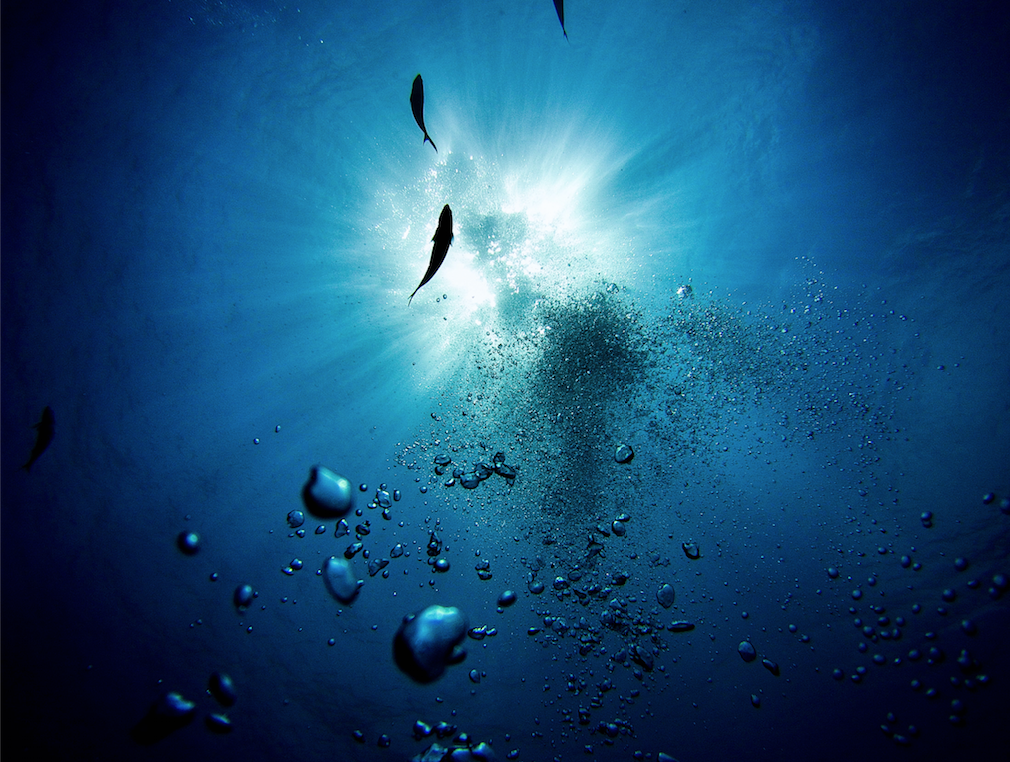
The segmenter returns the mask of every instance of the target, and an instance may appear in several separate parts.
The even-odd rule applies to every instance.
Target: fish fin
[[[27,473],[30,472],[30,468],[32,464],[32,461],[30,461],[19,467]]]

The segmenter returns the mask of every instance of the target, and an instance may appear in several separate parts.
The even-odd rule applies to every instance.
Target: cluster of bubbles
[[[522,454],[517,466],[528,477],[520,496],[528,521],[547,517],[547,523],[589,521],[608,509],[617,495],[638,489],[675,467],[684,476],[716,464],[726,448],[721,439],[737,417],[759,410],[767,441],[781,440],[784,446],[855,431],[862,465],[872,470],[880,441],[896,436],[893,420],[894,391],[903,389],[911,372],[885,351],[875,330],[903,317],[887,309],[858,317],[831,302],[821,281],[812,274],[792,301],[750,310],[685,285],[670,297],[666,311],[644,313],[617,284],[602,282],[580,294],[561,297],[523,292],[520,310],[505,304],[461,362],[459,372],[445,382],[446,391],[458,389],[458,401],[434,418],[445,425],[422,433],[397,456],[404,466],[419,468],[418,454],[437,448],[462,452],[477,447],[490,430]],[[621,444],[650,447],[664,455],[627,474],[615,473],[601,450]],[[869,366],[887,362],[885,371],[868,373]]]
[[[953,607],[962,597],[955,582],[942,589],[935,604],[936,625],[912,628],[913,620],[927,617],[929,612],[920,602],[904,603],[898,607],[871,602],[861,609],[854,605],[847,607],[853,625],[861,637],[855,647],[864,662],[845,670],[837,666],[830,674],[838,682],[848,681],[857,685],[872,678],[871,670],[887,667],[896,668],[909,664],[914,673],[908,684],[911,690],[933,703],[943,700],[945,690],[952,690],[948,718],[953,726],[964,725],[968,701],[991,683],[990,676],[966,642],[979,634],[979,627],[971,617],[958,619],[956,629],[944,624],[954,613]],[[1007,574],[999,572],[992,575],[988,585],[973,575],[962,584],[969,595],[978,595],[984,591],[991,600],[999,600],[1010,587]],[[880,729],[898,745],[909,746],[921,732],[915,723],[902,727],[897,721],[895,712],[889,712]],[[898,559],[899,568],[916,574],[925,567],[911,555],[905,554]],[[954,558],[952,572],[959,576],[972,566],[967,557]],[[942,644],[945,639],[959,647],[956,658],[951,660]],[[851,590],[850,596],[856,604],[864,600],[864,587],[860,585]],[[876,590],[881,586],[875,574],[864,582],[867,589]],[[842,574],[837,567],[828,567],[827,574],[831,581],[839,580]],[[923,528],[932,529],[933,513],[922,517]],[[878,556],[892,555],[888,549],[879,547]],[[983,503],[992,503],[993,497],[991,492],[983,498]]]
[[[549,566],[541,557],[524,558],[531,601],[548,592],[560,608],[533,605],[543,624],[528,628],[528,635],[547,648],[570,643],[583,664],[589,655],[604,656],[609,664],[624,667],[643,687],[679,660],[666,636],[695,632],[696,622],[680,618],[664,621],[626,589],[636,571],[621,564],[596,569],[610,543],[628,543],[634,522],[626,511],[591,526],[584,554],[567,560],[568,572],[542,583],[539,574]],[[857,685],[869,679],[870,669],[906,663],[938,671],[953,663],[955,671],[944,680],[918,674],[910,681],[911,690],[934,702],[942,699],[947,684],[957,694],[949,702],[950,723],[961,726],[966,720],[971,697],[986,688],[992,680],[970,647],[961,647],[952,660],[940,643],[943,635],[935,630],[925,631],[922,644],[904,645],[908,617],[894,614],[881,604],[869,603],[870,616],[853,606],[848,609],[862,637],[858,649],[874,666],[859,665],[847,672],[837,667],[831,676]],[[484,624],[470,627],[463,610],[435,604],[405,616],[393,640],[393,658],[405,675],[422,684],[438,680],[451,666],[465,660],[464,639],[480,642],[497,634],[497,629]],[[636,735],[630,716],[593,717],[606,709],[607,695],[617,688],[613,678],[590,679],[584,669],[566,676],[564,690],[579,702],[577,709],[559,708],[563,720],[606,747]],[[307,512],[337,519],[336,537],[348,534],[350,513],[362,518],[363,510],[389,510],[400,494],[381,485],[365,508],[355,508],[349,481],[318,465],[311,470],[302,495]],[[412,731],[418,740],[434,735],[452,739],[448,745],[433,743],[415,759],[493,760],[489,744],[475,742],[448,722],[432,727],[419,720]],[[154,740],[190,722],[196,705],[171,691],[159,698],[134,734],[140,739]],[[344,558],[330,556],[319,573],[332,596],[344,606],[353,603],[364,583],[354,576],[351,559],[366,550],[359,547]],[[916,724],[899,725],[893,711],[880,727],[897,745],[910,745],[920,732]],[[987,584],[974,577],[964,584],[969,591],[983,591],[997,601],[1010,586],[1004,573],[996,573]],[[674,585],[667,580],[654,588],[654,601],[665,612],[678,604]],[[225,707],[235,688],[226,676],[215,674],[209,690]],[[936,614],[947,617],[962,597],[953,583],[942,591]],[[651,551],[642,559],[633,551],[625,556],[656,572],[670,565],[670,559]],[[305,537],[306,511],[293,508],[284,519],[293,536]],[[232,599],[239,611],[247,610],[258,596],[250,584],[237,586]],[[699,543],[688,538],[679,544],[686,564],[706,563]],[[229,732],[232,723],[225,712],[208,713],[205,724],[216,732]],[[438,560],[445,546],[436,528],[428,531],[427,556]],[[756,662],[759,655],[753,639],[745,639],[736,648],[744,663]],[[923,569],[912,548],[896,565],[913,573]],[[880,589],[875,575],[850,590],[853,601],[862,601],[864,588]],[[852,579],[836,566],[827,569],[828,578],[845,589]],[[499,612],[515,604],[519,596],[507,589],[497,597]],[[976,637],[980,628],[967,616],[960,621],[961,636]],[[631,462],[620,445],[606,454],[617,466]],[[641,693],[638,688],[621,693],[620,706],[630,708]],[[782,674],[778,662],[764,656],[760,662],[773,678]],[[453,460],[445,455],[432,458],[431,467],[445,472]],[[966,557],[953,560],[953,573],[962,574],[973,567]],[[370,535],[367,520],[355,526],[359,542]],[[751,706],[762,708],[762,691],[748,693]],[[190,543],[185,542],[188,532],[176,538],[181,551],[190,555]],[[1005,507],[995,494],[986,494],[982,503]],[[478,686],[484,673],[471,668],[469,681]],[[912,618],[920,615],[924,608],[917,603],[908,609]],[[389,554],[396,559],[405,553],[402,542]],[[383,733],[378,745],[389,746],[391,738]],[[881,546],[877,554],[884,558],[893,552]],[[617,647],[604,645],[611,637],[619,640]],[[356,730],[354,737],[364,743],[364,735]],[[504,458],[493,457],[491,463],[504,463]],[[478,560],[478,571],[490,568]],[[595,754],[594,742],[584,746]]]
[[[726,448],[730,423],[744,416],[764,438],[785,447],[818,447],[830,453],[842,439],[859,475],[857,494],[864,500],[877,484],[881,442],[897,439],[895,408],[910,387],[916,370],[881,338],[909,320],[883,303],[860,312],[835,302],[817,275],[811,275],[795,298],[764,308],[734,305],[686,285],[671,296],[666,313],[643,315],[613,283],[561,301],[545,296],[529,300],[523,313],[503,312],[469,359],[457,400],[431,416],[438,423],[397,453],[402,466],[418,469],[421,453],[488,449],[483,440],[491,432],[518,452],[516,466],[523,475],[500,518],[527,538],[538,523],[548,558],[523,558],[532,596],[554,595],[563,609],[536,608],[543,622],[527,632],[546,647],[570,641],[579,657],[601,652],[606,632],[627,639],[616,660],[646,680],[657,657],[670,648],[660,633],[694,632],[696,623],[682,618],[665,624],[646,611],[635,612],[621,589],[634,571],[606,563],[606,537],[623,537],[625,524],[605,517],[626,497],[650,493],[650,477],[668,475],[654,470],[655,460],[635,458],[635,468],[626,468],[636,451],[663,451],[663,469],[675,468],[684,480],[702,468],[717,469]],[[705,563],[699,543],[686,536],[680,546],[689,563]],[[588,727],[588,711],[601,705],[608,684],[597,680],[593,702],[578,713]],[[671,585],[662,583],[655,600],[664,609],[675,604]],[[873,631],[878,643],[895,642],[894,626]],[[593,685],[574,674],[568,683],[576,693]],[[998,597],[1005,578],[997,573],[987,589]],[[966,618],[958,630],[974,638],[978,625]],[[772,676],[780,675],[779,663],[765,657],[761,662]],[[636,512],[648,520],[654,505],[636,501]],[[896,657],[873,653],[873,664],[894,663]],[[927,530],[937,519],[927,510],[920,521]],[[975,675],[967,678],[970,691],[986,683]],[[874,622],[888,617],[873,603]],[[851,673],[861,682],[867,668],[860,666]],[[799,644],[812,642],[793,625]],[[595,617],[578,611],[601,604]],[[751,705],[761,707],[760,693],[751,693]],[[921,568],[920,562],[903,561],[904,568]],[[1010,500],[998,504],[1010,514]],[[560,570],[544,578],[544,568]],[[484,503],[483,511],[503,503]]]
[[[190,724],[197,716],[197,704],[175,691],[169,691],[164,693],[152,704],[144,718],[134,726],[131,732],[134,741],[142,745],[151,745],[161,740],[170,734]],[[226,710],[235,705],[238,695],[232,678],[224,672],[213,672],[208,680],[207,693],[217,701],[221,709],[208,712],[205,716],[205,725],[211,732],[225,734],[232,732],[232,722]]]
[[[715,639],[715,629],[678,573],[709,571],[723,556],[719,542],[685,525],[668,545],[642,530],[655,524],[656,503],[637,498],[650,493],[659,449],[681,475],[719,463],[728,420],[755,410],[786,447],[855,432],[854,460],[867,484],[872,486],[877,440],[895,435],[889,394],[907,381],[907,370],[896,362],[882,375],[866,374],[865,363],[887,361],[866,325],[827,303],[815,280],[810,283],[814,296],[801,308],[782,304],[781,315],[738,309],[685,285],[671,298],[668,312],[648,318],[612,283],[566,300],[539,297],[522,313],[504,314],[471,352],[468,366],[452,379],[455,397],[431,415],[430,427],[397,452],[397,460],[416,478],[421,496],[436,487],[446,509],[465,511],[476,502],[518,538],[539,539],[543,548],[521,550],[529,607],[537,622],[525,628],[531,645],[566,650],[567,673],[545,677],[545,705],[557,706],[561,739],[580,738],[588,753],[636,736],[631,710],[641,693],[668,679],[686,644]],[[900,594],[878,601],[893,576],[874,572],[863,582],[842,561],[828,569],[829,595],[844,599],[858,635],[853,664],[828,664],[830,675],[846,686],[871,682],[873,670],[911,664],[911,691],[933,701],[950,699],[949,722],[963,725],[972,696],[987,689],[993,679],[968,642],[984,629],[968,615],[972,595],[1000,599],[1009,586],[1001,571],[944,588],[935,604],[937,616],[953,619],[957,627],[909,626],[928,609]],[[384,557],[373,553],[378,527],[392,529],[400,492],[381,485],[367,505],[356,508],[351,481],[322,466],[314,466],[302,491],[303,507],[285,515],[292,537],[329,534],[327,523],[305,527],[306,515],[335,523],[334,538],[354,537],[345,550],[326,559],[316,575],[339,606],[354,605],[366,584],[354,566],[365,560],[370,577],[388,578],[391,560],[410,557],[412,546],[403,534]],[[499,630],[485,623],[472,626],[462,609],[440,603],[405,614],[392,642],[392,657],[405,676],[419,683],[434,683],[467,657],[463,643],[487,645]],[[763,690],[791,666],[763,654],[773,649],[757,630],[731,638],[744,665],[760,661],[765,670],[751,670],[741,700],[758,709],[772,700]],[[418,719],[414,739],[439,738],[415,759],[492,759],[493,751],[447,722],[432,726]],[[432,589],[438,574],[452,575],[445,529],[425,518],[415,560],[428,568]],[[900,558],[889,542],[870,554],[880,563],[896,558],[896,576],[922,571],[913,545]],[[896,744],[909,745],[920,730],[898,723],[893,711],[881,728]],[[232,603],[244,613],[258,596],[250,584],[236,587]],[[201,545],[195,531],[177,536],[179,550],[194,555]],[[500,614],[520,600],[514,590],[503,590],[495,599]],[[480,581],[492,580],[491,563],[478,552],[474,568]],[[944,519],[939,510],[922,512],[918,522],[925,531]],[[982,501],[1010,514],[1010,501],[990,492]],[[162,702],[160,714],[186,715],[185,706]],[[487,675],[475,668],[466,673],[473,691]],[[297,556],[281,571],[290,577],[305,566]],[[612,672],[624,669],[633,688],[622,688]],[[973,566],[963,556],[954,560],[953,575]],[[790,625],[798,643],[808,646],[811,637]],[[596,658],[607,667],[603,677],[592,672]],[[366,510],[388,522],[366,520]],[[672,546],[673,560],[660,551]]]
[[[496,452],[490,464],[479,459],[469,471],[459,466],[453,468],[452,475],[444,482],[444,486],[449,487],[458,484],[465,489],[474,489],[495,474],[503,478],[508,487],[514,486],[517,474],[516,469],[506,463],[504,453]],[[445,454],[439,454],[434,457],[435,474],[441,476],[445,474],[448,468],[452,463],[452,458]]]

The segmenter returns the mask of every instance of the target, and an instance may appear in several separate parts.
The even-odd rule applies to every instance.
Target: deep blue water
[[[1000,3],[568,2],[565,41],[552,2],[160,2],[4,3],[2,25],[2,749],[13,759],[408,759],[463,732],[504,759],[699,760],[1010,759],[1010,612],[1010,461],[1010,19]],[[416,684],[395,666],[391,644],[403,616],[434,604],[456,607],[495,636],[463,640],[468,654],[432,684]],[[334,537],[337,520],[307,517],[302,538],[286,522],[316,462],[355,484],[349,536]],[[354,541],[364,546],[351,563],[364,584],[352,605],[336,602],[315,572]],[[442,205],[452,205],[455,239],[440,271],[407,303],[425,270]],[[149,707],[171,690],[197,704],[190,724],[151,734]],[[496,473],[470,491],[454,478],[499,454],[517,473],[512,485]],[[44,407],[56,418],[53,442],[25,472]],[[212,672],[231,675],[239,700],[228,710],[206,691]],[[425,87],[426,144],[409,108],[410,83],[420,71]],[[456,725],[456,733],[414,740],[414,721]],[[384,516],[371,502],[382,487],[402,493]],[[241,583],[258,593],[246,612],[232,604]],[[212,733],[206,716],[224,712],[233,731]],[[199,552],[183,554],[177,536],[197,532]],[[677,593],[669,609],[656,596],[665,583]],[[497,611],[498,595],[510,588],[519,600]],[[759,656],[748,664],[737,652],[746,639]],[[622,442],[635,450],[629,464],[614,460]]]

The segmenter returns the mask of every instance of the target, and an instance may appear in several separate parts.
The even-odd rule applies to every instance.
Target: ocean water
[[[1010,689],[1010,20],[1000,2],[568,2],[563,27],[547,0],[419,3],[156,0],[145,3],[5,2],[2,21],[2,642],[3,756],[53,760],[408,760],[437,745],[463,759],[572,760],[1010,759]],[[397,667],[392,644],[404,618],[438,604],[466,617],[462,662],[444,664],[459,632],[421,640],[445,673],[424,684]],[[301,492],[316,463],[350,480],[354,506],[342,521],[310,512]],[[364,583],[350,604],[331,595],[319,572],[356,542],[350,574]],[[452,207],[454,239],[443,265],[407,304],[427,267],[440,210]],[[429,145],[410,112],[411,83],[422,76]],[[52,442],[23,470],[46,426],[33,429],[48,406],[54,415]],[[208,686],[215,672],[231,676],[237,701]],[[247,607],[234,604],[243,584],[256,595]]]

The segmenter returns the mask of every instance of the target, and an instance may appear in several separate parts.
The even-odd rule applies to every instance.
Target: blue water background
[[[431,743],[411,738],[414,720],[447,721],[519,759],[630,759],[634,750],[681,759],[890,759],[901,750],[879,727],[893,711],[917,758],[1007,759],[1007,599],[988,595],[993,574],[1010,572],[1010,519],[997,506],[1010,492],[1010,21],[1000,3],[569,2],[564,39],[551,2],[174,2],[5,3],[2,24],[2,608],[3,752],[19,759],[408,759]],[[547,585],[585,553],[585,532],[625,511],[632,517],[624,545],[611,536],[601,578],[626,568],[632,580],[617,592],[650,619],[658,583],[677,587],[677,608],[653,616],[696,621],[693,634],[658,633],[656,670],[640,677],[613,656],[640,636],[603,630],[593,654],[579,657],[575,638],[526,634],[550,615],[597,623],[610,598],[588,604],[527,592],[528,559],[545,556]],[[542,345],[526,341],[545,305],[586,305],[597,292],[634,320],[650,360],[603,399],[606,414],[566,428],[565,388],[522,398],[544,381]],[[292,537],[284,519],[317,461],[368,487],[361,508],[382,482],[405,493],[389,523],[368,509],[375,555],[400,540],[414,552],[367,582],[355,606],[338,607],[313,572],[348,541],[325,536]],[[393,666],[389,645],[402,616],[432,603],[452,604],[499,630],[433,686],[416,686]],[[504,449],[520,476],[510,492],[499,479],[470,494],[433,476],[430,457],[446,442],[461,446],[461,461]],[[198,701],[198,721],[152,745],[137,745],[129,733],[167,689]],[[211,734],[201,718],[220,709],[204,690],[213,670],[230,672],[240,691],[231,735]],[[870,622],[870,600],[909,620],[901,643],[874,642],[864,655],[849,607]],[[456,239],[442,271],[406,305],[427,264],[430,238],[443,203],[454,206]],[[57,436],[28,474],[22,471],[43,406],[55,411]],[[437,519],[453,569],[437,579],[425,568],[423,547]],[[427,128],[439,151],[423,143],[407,100],[416,73],[425,78]],[[937,632],[945,663],[892,663]],[[735,653],[744,638],[783,669],[778,679]],[[710,326],[696,345],[668,322],[677,313]],[[252,611],[236,613],[230,595],[244,581],[260,592]],[[615,682],[585,728],[576,719],[605,678]],[[637,448],[631,468],[617,471],[610,453],[621,440]],[[200,553],[184,556],[174,539],[185,529],[201,534]],[[691,353],[715,380],[696,384],[678,352]],[[632,729],[607,744],[596,723],[618,719]],[[473,569],[477,551],[492,563],[493,581],[480,582]],[[516,607],[495,612],[503,588],[521,592]],[[992,681],[971,691],[950,683],[983,673]],[[933,703],[908,687],[913,678],[940,691]],[[965,703],[964,728],[948,721],[954,698]],[[687,560],[679,543],[699,541],[704,558]],[[963,673],[955,660],[965,647],[979,665]],[[692,429],[669,408],[683,394]],[[675,291],[688,283],[696,296],[688,308]],[[306,568],[290,577],[280,571],[297,556]],[[923,563],[918,573],[899,566],[904,553]],[[791,364],[785,375],[768,370],[777,355]],[[943,588],[958,594],[940,616]]]

